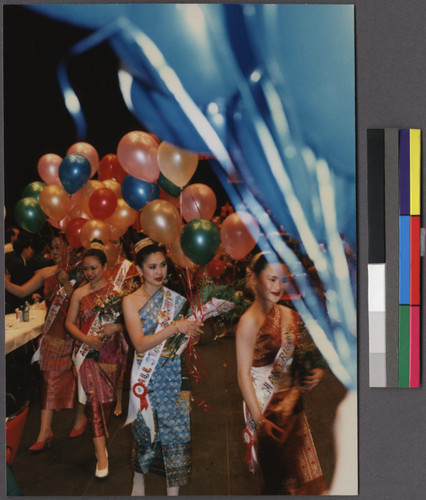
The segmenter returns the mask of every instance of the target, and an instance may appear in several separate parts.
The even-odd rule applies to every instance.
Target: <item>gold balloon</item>
[[[188,270],[193,271],[197,265],[186,256],[182,249],[180,241],[180,236],[168,247],[168,254],[173,263],[179,267],[188,268]]]
[[[169,245],[175,241],[179,235],[181,223],[179,212],[170,202],[163,200],[154,200],[146,205],[143,209],[140,215],[140,223],[143,230],[150,238],[157,242]]]
[[[127,204],[124,199],[118,197],[117,203],[117,207],[113,215],[105,220],[110,224],[118,229],[123,230],[123,234],[127,228],[135,223],[137,216],[138,212]]]
[[[113,265],[116,261],[118,256],[118,252],[116,248],[111,241],[109,241],[104,244],[106,257],[107,257],[107,261],[108,265]]]
[[[116,240],[120,239],[121,236],[123,236],[127,229],[128,228],[123,229],[121,228],[117,228],[114,226],[110,225],[111,236],[111,240]]]
[[[104,187],[108,188],[114,192],[118,199],[122,198],[121,188],[121,184],[114,179],[107,179],[103,181]]]
[[[105,244],[111,239],[111,234],[110,225],[106,222],[102,220],[98,219],[94,219],[87,222],[82,226],[80,233],[80,239],[82,244],[85,248],[89,247],[92,240],[97,239],[101,241]]]
[[[56,221],[61,221],[69,212],[71,203],[69,195],[63,188],[55,185],[49,185],[42,190],[39,197],[40,206],[44,213],[50,218]]]
[[[157,161],[161,172],[166,178],[177,186],[184,187],[195,173],[198,163],[198,153],[187,151],[172,145],[165,142],[162,142],[158,148],[157,155]]]

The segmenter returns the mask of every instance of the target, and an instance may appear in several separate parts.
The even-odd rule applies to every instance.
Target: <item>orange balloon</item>
[[[63,188],[55,185],[49,185],[42,190],[39,197],[40,206],[45,214],[52,219],[56,221],[59,221],[65,217],[69,212],[71,203],[69,195]]]
[[[155,241],[167,245],[173,243],[179,235],[181,223],[179,212],[170,202],[163,200],[154,200],[146,205],[143,209],[140,215],[140,221],[143,231]]]
[[[182,217],[188,222],[196,218],[210,219],[212,218],[216,209],[217,203],[216,197],[212,189],[208,185],[197,183],[187,186],[182,193]]]
[[[159,176],[159,168],[157,162],[157,154],[158,144],[154,138],[148,133],[140,131],[132,131],[123,136],[117,147],[117,155],[122,168],[128,173],[134,177],[151,183],[156,181]]]
[[[170,258],[174,264],[180,267],[187,268],[191,271],[195,269],[197,265],[190,259],[185,254],[182,249],[180,241],[180,236],[168,247],[168,254]]]
[[[255,218],[247,212],[235,212],[231,214],[224,220],[220,229],[220,234],[224,249],[234,260],[239,260],[245,257],[254,247],[260,235],[260,230]]]
[[[124,232],[130,226],[134,224],[137,218],[138,212],[127,204],[124,199],[120,198],[117,201],[117,207],[113,215],[106,220],[108,223]]]
[[[80,233],[80,239],[82,244],[85,248],[89,247],[92,240],[95,239],[101,240],[105,245],[111,238],[111,234],[110,225],[106,222],[102,220],[98,219],[94,219],[86,222],[82,227]]]
[[[107,256],[107,263],[110,265],[115,263],[117,259],[118,253],[117,249],[116,248],[111,241],[107,241],[109,242],[104,243],[106,258]]]
[[[103,181],[104,186],[109,189],[113,191],[117,197],[117,199],[122,198],[121,188],[121,184],[114,179],[107,179]]]
[[[48,223],[57,229],[61,230],[61,231],[65,232],[67,226],[71,219],[70,220],[69,214],[59,221],[57,221],[51,218],[48,218],[47,221]]]
[[[99,157],[98,153],[95,148],[91,145],[85,142],[79,142],[72,145],[67,151],[66,155],[75,154],[79,154],[85,157],[89,162],[91,166],[91,173],[90,177],[94,176],[97,170],[99,163]]]
[[[88,218],[92,218],[92,216],[89,207],[89,201],[90,197],[95,190],[105,187],[102,181],[94,180],[89,180],[86,185],[77,191],[73,196],[73,200],[74,206],[78,205],[81,211],[82,212],[88,214]]]
[[[163,141],[158,148],[157,157],[158,165],[162,173],[166,178],[177,186],[184,187],[195,173],[198,163],[198,154],[177,147]]]
[[[127,228],[118,228],[114,226],[110,225],[109,224],[111,235],[111,241],[113,240],[117,240],[126,232]]]

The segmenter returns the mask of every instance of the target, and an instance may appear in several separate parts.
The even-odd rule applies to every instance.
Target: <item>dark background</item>
[[[426,114],[426,2],[422,0],[342,0],[336,3],[355,4],[356,32],[357,148],[358,220],[359,416],[359,496],[360,500],[393,499],[423,500],[426,493],[426,397],[424,369],[422,375],[423,386],[419,389],[373,389],[368,387],[367,243],[366,129],[390,127],[403,128],[420,128],[423,132],[422,147],[425,152]],[[16,150],[12,154],[18,158],[14,178],[24,186],[35,178],[22,179],[20,172],[29,163],[31,172],[36,172],[36,160],[46,152],[64,153],[73,142],[73,125],[64,110],[49,111],[42,99],[37,100],[37,116],[31,117],[27,109],[32,98],[25,105],[6,109],[11,114],[13,123],[7,123],[7,134],[18,135]],[[99,68],[86,81],[87,89],[78,90],[84,111],[88,112],[83,96],[84,91],[91,92],[91,105],[96,101],[99,113],[89,125],[88,141],[97,146],[100,156],[109,152],[123,134],[134,127],[135,122],[129,123],[128,129],[112,133],[118,121],[130,119],[120,99],[117,109],[105,78],[112,78]],[[38,53],[36,67],[22,72],[22,85],[37,79],[38,67],[42,70],[46,54]],[[66,48],[61,40],[52,35],[46,49],[58,56]],[[52,131],[44,130],[37,118],[48,112],[52,114]],[[74,33],[74,41],[79,40],[84,30],[62,26],[58,29],[62,36],[66,32]],[[17,27],[16,38],[20,40],[27,36],[24,24]],[[30,43],[13,49],[19,67],[18,50],[32,51]],[[35,144],[36,151],[26,156],[27,144]],[[426,360],[426,342],[422,338],[423,368]],[[96,100],[97,95],[108,88],[108,94],[104,100]],[[11,170],[11,152],[5,161],[5,171]],[[423,264],[422,269],[422,297],[426,296]],[[426,196],[424,179],[422,185],[423,201]],[[424,326],[425,313],[423,308],[421,321]],[[316,0],[309,3],[335,3]],[[287,3],[307,3],[295,0]],[[128,117],[119,118],[121,112]],[[51,82],[57,78],[51,74]],[[116,62],[110,61],[115,68]]]
[[[37,171],[37,161],[43,154],[54,153],[63,158],[71,145],[78,141],[74,124],[65,107],[57,80],[56,71],[59,60],[70,47],[89,35],[91,31],[63,23],[38,14],[23,6],[7,5],[3,10],[4,118],[4,173],[6,217],[5,226],[14,225],[13,208],[19,200],[26,185],[31,182],[41,180]],[[117,58],[106,42],[86,53],[71,59],[68,68],[69,77],[80,102],[88,127],[87,137],[81,140],[94,146],[101,158],[108,153],[114,153],[121,138],[131,130],[144,130],[144,128],[127,108],[122,97],[117,77],[118,63]],[[201,161],[191,182],[204,182],[214,190],[218,200],[218,208],[226,199],[224,191],[211,170],[207,161]]]

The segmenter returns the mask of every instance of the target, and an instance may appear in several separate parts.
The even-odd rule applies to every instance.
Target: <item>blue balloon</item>
[[[136,210],[141,210],[148,202],[159,198],[159,189],[158,185],[134,177],[128,174],[124,179],[121,185],[122,196],[126,203],[132,208]]]
[[[90,178],[91,172],[91,166],[89,160],[84,156],[77,154],[70,154],[65,157],[59,167],[59,178],[65,190],[70,194],[72,194],[76,192],[85,185]]]

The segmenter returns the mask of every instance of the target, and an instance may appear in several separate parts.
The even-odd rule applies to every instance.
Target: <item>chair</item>
[[[6,418],[6,460],[8,465],[12,464],[17,452],[22,435],[28,412],[29,408],[29,403],[27,400],[22,407],[10,416]]]

